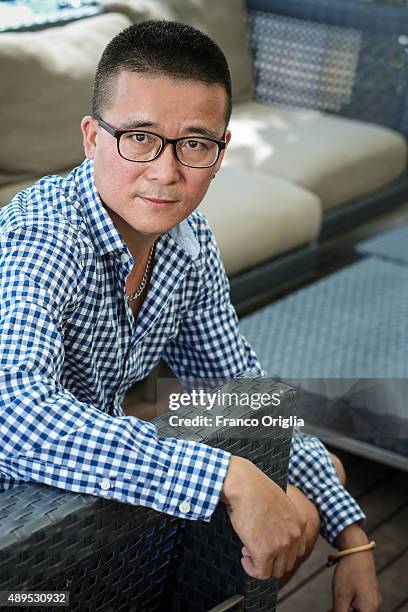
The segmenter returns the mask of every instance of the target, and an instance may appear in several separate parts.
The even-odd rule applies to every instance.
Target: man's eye
[[[206,147],[205,143],[200,141],[194,140],[188,139],[190,140],[185,141],[185,146],[190,149],[198,150],[202,150],[206,148]]]
[[[130,132],[123,135],[123,139],[130,144],[135,145],[151,145],[154,141],[154,137],[148,133],[136,132]]]
[[[134,142],[141,143],[145,143],[149,142],[149,139],[148,134],[142,133],[136,133],[129,135]]]

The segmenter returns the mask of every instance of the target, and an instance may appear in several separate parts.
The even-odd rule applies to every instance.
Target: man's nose
[[[176,157],[174,147],[171,143],[167,143],[164,147],[157,158],[147,164],[150,178],[153,180],[157,180],[164,184],[172,183],[179,180],[182,167]]]

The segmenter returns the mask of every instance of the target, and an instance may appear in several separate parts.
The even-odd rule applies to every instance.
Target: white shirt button
[[[127,263],[129,261],[129,257],[127,253],[122,253],[121,256],[121,260],[123,263]]]
[[[110,489],[110,481],[107,479],[103,479],[100,484],[101,488],[106,491]]]
[[[122,292],[118,289],[116,292],[116,296],[118,299],[122,299]]]
[[[190,503],[186,501],[184,501],[179,504],[179,510],[183,513],[187,513],[190,511],[191,507]]]

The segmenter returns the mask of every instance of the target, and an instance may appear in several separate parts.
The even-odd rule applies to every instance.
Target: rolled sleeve
[[[320,534],[333,546],[337,537],[345,528],[353,523],[363,524],[367,517],[358,504],[341,483],[327,449],[319,439],[311,435],[303,434],[296,429],[292,439],[288,478],[288,482],[301,490],[316,506],[320,514],[321,524]]]

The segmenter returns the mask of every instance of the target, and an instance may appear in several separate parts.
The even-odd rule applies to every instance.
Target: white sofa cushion
[[[254,102],[235,105],[230,126],[232,138],[223,163],[228,166],[248,168],[284,177],[312,191],[320,198],[324,210],[333,208],[387,184],[398,178],[405,171],[407,160],[407,148],[404,138],[396,132],[380,126],[359,121],[337,117],[319,112],[286,108]]]
[[[227,59],[231,74],[233,97],[234,102],[250,101],[253,96],[253,74],[252,59],[249,47],[246,22],[247,14],[244,0],[119,0],[104,0],[103,4],[106,10],[121,11],[136,23],[144,19],[162,19],[186,23],[205,32],[216,41],[223,51]]]
[[[9,203],[12,198],[20,191],[32,186],[36,182],[46,175],[38,175],[38,176],[27,179],[0,187],[0,208],[5,205]],[[54,172],[53,174],[65,177],[72,171],[73,167],[71,167],[66,169],[59,171]]]
[[[39,176],[9,184],[4,186],[0,186],[0,207],[1,207],[9,203],[12,198],[20,191],[30,186],[42,177]]]
[[[36,32],[2,34],[0,38],[0,72],[2,79],[0,91],[0,131],[1,137],[0,160],[0,186],[23,181],[32,177],[42,176],[70,166],[75,166],[83,160],[82,136],[79,128],[82,117],[90,112],[92,85],[97,63],[106,45],[112,37],[131,23],[125,15],[112,13],[78,21],[67,25]]]
[[[207,218],[215,234],[227,273],[233,275],[266,261],[280,254],[306,244],[317,238],[321,221],[321,206],[318,198],[306,190],[281,178],[235,168],[224,167],[217,174],[199,208]]]

